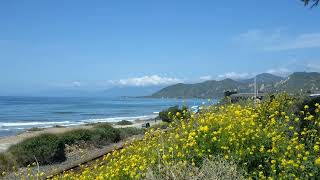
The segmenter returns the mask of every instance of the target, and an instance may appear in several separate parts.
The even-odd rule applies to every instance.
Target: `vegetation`
[[[118,129],[114,128],[108,123],[100,123],[95,125],[93,129],[78,129],[66,132],[66,133],[56,135],[52,134],[43,134],[33,138],[27,139],[9,148],[9,150],[5,153],[0,154],[0,172],[4,172],[13,170],[13,167],[21,167],[30,165],[37,161],[38,161],[39,165],[44,165],[62,162],[66,159],[65,151],[65,145],[73,145],[77,144],[84,145],[93,145],[98,147],[112,143],[117,142],[123,139],[130,137],[134,135],[143,134],[145,130],[136,128],[122,128]]]
[[[145,133],[145,129],[140,128],[128,127],[126,128],[121,128],[119,129],[120,133],[120,139],[124,139],[130,137],[134,135],[144,134]]]
[[[204,180],[216,180],[220,179],[227,180],[235,180],[244,179],[243,174],[243,170],[239,169],[235,163],[231,161],[228,161],[221,157],[216,157],[218,158],[205,159],[200,169],[194,166],[187,166],[182,168],[180,167],[170,166],[162,172],[160,173],[149,170],[146,175],[146,180],[157,180],[169,179],[173,179]]]
[[[173,106],[175,107],[171,107],[166,110],[161,111],[159,114],[159,118],[164,122],[169,122],[169,123],[173,121],[176,115],[178,114],[184,118],[184,119],[189,117],[190,116],[190,112],[188,112],[188,108],[185,106],[183,106],[180,110],[179,106]]]
[[[30,131],[42,131],[43,129],[44,128],[33,127],[27,130]]]
[[[219,81],[214,80],[206,81],[201,83],[193,84],[182,84],[182,83],[166,87],[152,95],[152,97],[159,98],[165,97],[168,98],[222,98],[225,92],[230,91],[228,92],[236,91],[240,93],[245,92],[253,92],[254,88],[253,83],[255,79],[251,79],[239,80],[226,79]],[[300,72],[291,74],[287,79],[281,77],[270,74],[264,73],[257,76],[257,83],[259,91],[267,92],[271,93],[276,92],[301,93],[316,91],[320,90],[320,73],[313,73]]]
[[[152,125],[151,127],[154,129],[167,129],[169,125],[169,123],[167,122],[160,122],[160,123]]]
[[[8,151],[12,156],[17,164],[21,166],[26,166],[36,161],[38,161],[40,165],[44,165],[53,163],[57,162],[61,162],[65,160],[66,159],[64,151],[64,145],[57,135],[49,134],[44,134],[34,138],[28,139],[16,145],[11,146]]]
[[[133,123],[133,122],[125,120],[123,120],[118,122],[117,121],[116,125],[132,125]]]
[[[150,173],[155,177],[180,177],[181,173],[187,170],[191,172],[204,169],[207,165],[206,159],[212,160],[219,156],[223,158],[229,168],[233,168],[232,161],[236,164],[238,173],[249,179],[315,179],[320,176],[320,112],[319,101],[312,106],[316,107],[313,112],[309,105],[304,105],[302,110],[296,114],[297,104],[300,100],[285,94],[281,94],[272,99],[267,99],[259,104],[250,103],[245,105],[231,104],[212,106],[203,109],[200,114],[195,114],[186,119],[178,113],[170,124],[171,128],[165,132],[158,129],[150,129],[145,135],[144,139],[133,143],[125,148],[105,156],[103,162],[89,167],[84,167],[82,173],[70,172],[54,178],[75,179],[135,179],[148,178]]]

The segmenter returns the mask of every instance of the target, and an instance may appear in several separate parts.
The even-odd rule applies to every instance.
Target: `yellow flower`
[[[205,133],[209,131],[209,130],[208,126],[204,126],[202,127],[201,125],[200,130],[200,131],[205,132]]]
[[[320,166],[320,157],[315,160],[315,165]]]

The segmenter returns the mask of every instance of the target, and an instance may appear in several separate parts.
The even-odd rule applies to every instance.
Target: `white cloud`
[[[241,73],[231,72],[227,72],[227,73],[219,75],[218,74],[218,79],[224,79],[228,78],[235,79],[243,79],[252,77],[254,75],[247,73]]]
[[[203,76],[199,78],[201,82],[202,81],[206,81],[211,80],[214,78],[212,76],[208,75],[204,76]]]
[[[129,86],[150,86],[163,85],[167,85],[174,84],[182,82],[183,81],[177,78],[161,77],[157,75],[152,75],[150,76],[136,77],[124,79],[116,80],[110,80],[109,83],[114,85]]]
[[[314,48],[319,48],[320,46],[320,33],[310,33],[306,34],[302,34],[292,38],[292,39],[283,42],[279,44],[274,44],[273,46],[264,48],[267,50],[286,50],[295,49]]]
[[[285,76],[290,75],[288,74],[292,73],[292,71],[284,67],[280,67],[282,68],[275,68],[267,70],[266,72],[272,74],[276,75]]]
[[[296,49],[313,48],[320,48],[320,32],[308,33],[299,34],[295,35],[291,35],[287,33],[284,33],[281,29],[277,29],[272,31],[264,31],[260,29],[253,29],[240,34],[233,38],[233,41],[237,44],[243,46],[248,46],[251,48],[256,48],[269,51],[276,51]]]
[[[250,45],[261,44],[265,44],[272,43],[279,40],[281,36],[281,30],[279,29],[275,30],[271,32],[265,32],[259,29],[252,29],[240,34],[233,38],[233,40],[234,42],[242,45],[243,44]]]
[[[268,73],[269,73],[282,76],[286,76],[294,72],[303,72],[301,71],[310,72],[320,72],[320,61],[302,60],[293,60],[276,68],[272,68],[266,71]]]

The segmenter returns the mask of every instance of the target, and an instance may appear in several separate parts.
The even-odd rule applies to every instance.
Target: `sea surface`
[[[147,119],[156,117],[158,112],[169,107],[177,105],[198,106],[208,102],[202,99],[164,99],[124,98],[114,98],[96,97],[92,98],[76,97],[0,97],[0,137],[17,134],[18,133],[34,127],[47,128],[58,125],[65,126],[71,126],[80,125],[88,123],[105,122],[115,122],[123,120],[127,120],[132,121],[138,119]]]

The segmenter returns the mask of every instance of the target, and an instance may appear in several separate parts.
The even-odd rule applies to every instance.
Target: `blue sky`
[[[164,0],[109,1],[99,0],[86,1],[76,0],[57,0],[53,1],[45,0],[22,0],[18,1],[2,0],[0,6],[0,94],[13,94],[54,89],[102,90],[114,86],[136,86],[165,85],[181,82],[196,82],[209,79],[221,79],[226,77],[239,78],[250,77],[257,73],[268,72],[284,75],[294,71],[320,71],[320,23],[320,11],[319,7],[312,9],[304,7],[300,0],[277,0],[259,1],[249,0],[228,2],[224,1]]]

